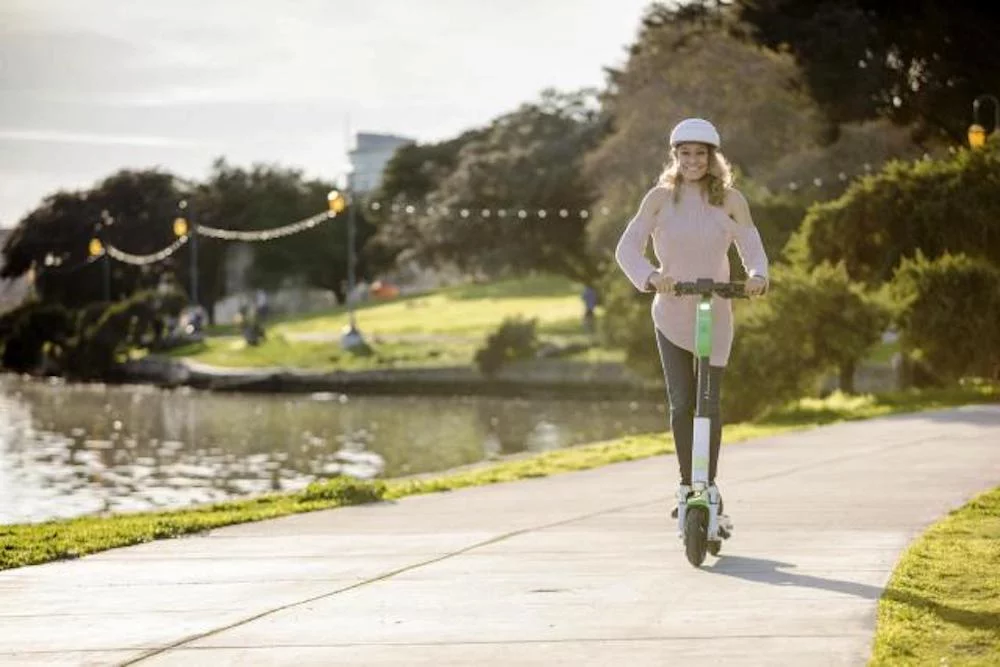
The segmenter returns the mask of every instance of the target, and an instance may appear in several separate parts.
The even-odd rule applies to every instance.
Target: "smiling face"
[[[709,145],[700,143],[681,143],[676,148],[676,156],[680,168],[679,172],[686,182],[696,182],[705,176],[708,170],[710,151]]]

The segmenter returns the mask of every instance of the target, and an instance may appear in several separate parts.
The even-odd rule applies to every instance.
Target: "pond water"
[[[527,400],[480,397],[424,397],[215,393],[188,389],[166,390],[142,385],[114,386],[83,384],[0,375],[0,525],[100,513],[179,507],[279,491],[299,490],[313,481],[344,475],[366,478],[387,478],[442,470],[526,451],[541,451],[634,433],[664,431],[668,422],[663,404],[625,401]]]

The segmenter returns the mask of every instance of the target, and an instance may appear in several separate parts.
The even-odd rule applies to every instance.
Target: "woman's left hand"
[[[765,292],[767,285],[767,280],[760,276],[751,276],[745,283],[745,291],[748,296],[759,296]]]

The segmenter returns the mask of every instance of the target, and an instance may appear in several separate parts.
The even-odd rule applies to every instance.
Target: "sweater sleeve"
[[[624,273],[636,288],[641,291],[650,291],[646,285],[648,277],[657,270],[645,256],[645,250],[655,225],[655,218],[663,202],[666,189],[654,186],[644,197],[637,212],[627,225],[618,242],[615,253],[616,260]]]
[[[753,222],[748,204],[744,196],[736,190],[731,190],[730,195],[732,203],[732,216],[735,223],[734,228],[734,238],[744,269],[749,277],[759,276],[767,280],[769,264],[759,232]]]

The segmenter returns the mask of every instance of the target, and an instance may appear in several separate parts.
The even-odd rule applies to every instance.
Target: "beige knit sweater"
[[[648,291],[646,281],[656,268],[644,255],[648,239],[652,237],[654,254],[661,268],[676,281],[692,281],[702,277],[727,282],[730,277],[727,251],[734,242],[748,276],[768,277],[768,261],[758,230],[754,225],[745,198],[737,190],[729,189],[723,208],[710,205],[698,186],[683,184],[679,203],[674,204],[672,190],[659,185],[648,192],[639,209],[620,237],[616,250],[616,261],[637,290]],[[651,312],[654,325],[674,344],[693,353],[697,296],[678,296],[658,292],[652,301]],[[728,300],[715,297],[712,304],[713,320],[713,342],[710,364],[724,367],[728,362],[733,340],[732,306]]]

